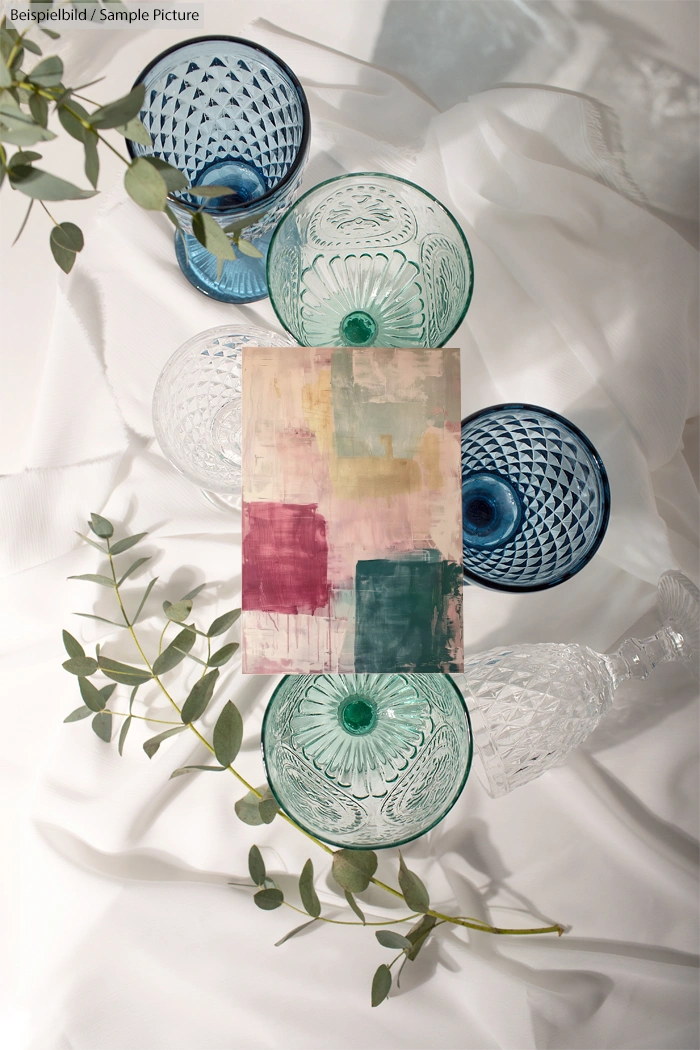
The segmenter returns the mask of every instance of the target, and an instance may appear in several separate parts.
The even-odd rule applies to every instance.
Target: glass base
[[[684,661],[696,678],[700,677],[699,664],[700,649],[699,628],[699,595],[698,590],[689,578],[679,571],[672,570],[666,572],[660,577],[658,587],[658,608],[664,625],[671,628],[678,658]]]
[[[252,258],[237,251],[235,261],[224,261],[220,277],[217,277],[217,258],[199,243],[194,236],[177,231],[175,235],[175,251],[180,268],[189,281],[201,292],[221,302],[238,304],[255,302],[268,296],[266,273],[266,256],[272,232],[251,242],[262,254],[263,258]]]

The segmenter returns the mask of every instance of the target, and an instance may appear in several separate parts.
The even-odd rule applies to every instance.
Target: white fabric
[[[624,686],[620,711],[566,765],[497,803],[487,798],[473,776],[448,820],[403,852],[442,908],[509,927],[561,921],[572,927],[563,938],[493,938],[443,928],[403,977],[401,991],[373,1012],[369,1005],[370,976],[387,955],[368,930],[325,926],[273,947],[299,916],[255,910],[248,891],[226,885],[246,878],[246,856],[254,841],[285,889],[311,853],[325,909],[339,903],[324,855],[280,822],[251,830],[236,820],[232,805],[241,792],[231,777],[200,774],[168,781],[172,768],[208,757],[189,732],[166,743],[150,763],[139,746],[148,733],[133,725],[122,758],[94,737],[87,722],[64,726],[60,720],[80,702],[75,683],[62,669],[61,628],[127,662],[135,657],[121,631],[69,615],[73,610],[113,616],[106,590],[65,577],[100,570],[99,556],[73,535],[98,510],[129,531],[150,531],[143,553],[154,555],[125,588],[134,602],[152,573],[160,577],[142,621],[146,644],[157,642],[159,604],[206,580],[210,586],[200,600],[205,622],[240,602],[240,527],[236,517],[211,505],[167,464],[153,438],[150,404],[157,373],[178,345],[201,329],[245,321],[280,330],[268,301],[237,309],[201,297],[179,274],[166,221],[139,211],[116,184],[91,228],[73,275],[60,282],[44,369],[37,379],[26,471],[0,480],[0,536],[4,722],[4,840],[20,843],[2,898],[11,949],[3,984],[18,984],[2,1045],[37,1050],[213,1050],[260,1048],[690,1048],[697,1045],[697,710],[694,691],[680,667],[661,668],[650,682]],[[553,591],[515,597],[470,587],[465,592],[465,635],[471,652],[502,643],[567,640],[607,649],[624,633],[655,631],[654,581],[669,566],[696,575],[698,494],[681,448],[685,421],[697,414],[697,253],[674,229],[649,211],[621,159],[604,109],[579,96],[539,86],[489,89],[442,112],[406,81],[342,52],[373,5],[347,4],[335,29],[320,1],[288,6],[288,15],[247,24],[229,5],[208,4],[200,30],[251,36],[284,57],[300,76],[309,97],[314,132],[305,186],[346,170],[386,170],[420,183],[445,202],[462,223],[474,254],[475,292],[466,320],[451,342],[462,349],[462,414],[501,400],[533,400],[571,417],[593,439],[609,469],[612,493],[611,527],[597,557],[577,577]],[[236,659],[226,669],[218,696],[235,698],[247,725],[239,769],[256,785],[262,781],[258,729],[276,678],[242,676]],[[151,31],[117,56],[123,84],[165,43]],[[392,898],[373,890],[362,905],[375,918],[401,915]],[[382,855],[379,876],[396,883],[396,855]],[[152,717],[169,719],[168,707],[154,695]]]

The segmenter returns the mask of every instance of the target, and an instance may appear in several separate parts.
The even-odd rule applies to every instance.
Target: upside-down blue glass
[[[146,92],[140,118],[152,136],[151,148],[128,140],[131,156],[154,156],[180,169],[192,185],[230,186],[232,194],[209,200],[204,210],[222,227],[252,243],[263,256],[255,259],[236,250],[236,261],[226,261],[217,277],[217,259],[192,236],[191,217],[203,200],[184,193],[169,194],[169,204],[185,233],[175,233],[177,259],[186,277],[203,293],[224,302],[247,303],[267,296],[266,253],[273,230],[299,188],[308,149],[310,130],[307,100],[297,77],[281,59],[257,44],[234,37],[216,36],[188,40],[156,56],[136,80],[145,84]]]
[[[588,438],[573,424],[557,414],[537,406],[516,403],[492,406],[463,419],[461,432],[464,575],[471,581],[496,589],[515,591],[541,590],[563,582],[579,571],[593,556],[602,541],[609,520],[610,502],[608,479],[602,460]]]

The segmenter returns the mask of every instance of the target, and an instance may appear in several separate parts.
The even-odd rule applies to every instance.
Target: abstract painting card
[[[244,673],[450,672],[463,670],[459,350],[453,349],[243,348],[242,644]]]

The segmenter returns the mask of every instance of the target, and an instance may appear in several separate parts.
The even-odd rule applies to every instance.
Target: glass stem
[[[602,657],[604,663],[611,676],[615,690],[623,680],[632,678],[645,679],[657,665],[663,662],[679,659],[683,654],[683,636],[667,624],[655,634],[645,639],[626,639],[618,650]]]

